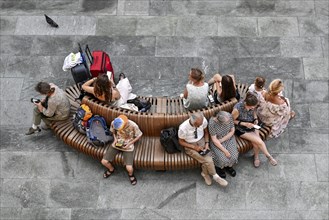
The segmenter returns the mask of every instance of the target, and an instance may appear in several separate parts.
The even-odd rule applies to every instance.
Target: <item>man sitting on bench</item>
[[[212,180],[210,174],[214,180],[222,186],[227,186],[228,182],[220,177],[216,172],[212,157],[208,154],[209,152],[209,140],[208,123],[206,119],[201,112],[196,112],[191,115],[190,118],[183,122],[179,127],[178,135],[179,139],[179,144],[185,148],[185,153],[196,160],[201,164],[202,171],[201,174],[204,178],[207,185],[212,185]]]

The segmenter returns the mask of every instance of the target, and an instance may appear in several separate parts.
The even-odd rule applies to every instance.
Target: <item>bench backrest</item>
[[[121,114],[125,115],[131,120],[137,123],[144,135],[151,136],[159,136],[162,129],[173,127],[177,127],[184,121],[189,118],[190,114],[195,111],[186,111],[183,106],[181,98],[151,97],[142,97],[149,100],[152,104],[152,106],[149,112],[143,113],[116,107],[112,107],[94,98],[89,96],[85,96],[82,101],[83,104],[87,104],[91,109],[94,115],[95,114],[101,115],[106,118],[108,126],[114,118]],[[202,111],[205,117],[208,119],[212,116],[218,111],[224,111],[231,112],[234,106],[238,101],[234,98],[229,100],[222,103],[213,105],[209,107],[198,110],[196,111]],[[242,99],[243,98],[248,87],[243,84],[237,86]]]

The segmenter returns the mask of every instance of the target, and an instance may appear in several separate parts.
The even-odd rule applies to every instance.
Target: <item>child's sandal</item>
[[[115,169],[114,168],[111,172],[108,168],[104,173],[103,176],[103,178],[108,178],[110,176],[114,173]]]
[[[129,175],[128,173],[129,179],[132,185],[136,185],[137,184],[137,180],[135,176],[133,175],[135,174]]]

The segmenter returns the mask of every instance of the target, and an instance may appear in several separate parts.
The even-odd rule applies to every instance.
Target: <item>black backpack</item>
[[[141,98],[136,98],[134,99],[128,100],[127,103],[131,103],[138,107],[139,112],[147,112],[151,107],[151,102],[145,99]]]
[[[176,128],[172,127],[169,128],[161,130],[160,139],[161,144],[166,152],[170,154],[176,153],[182,151],[182,147],[179,145],[178,140],[178,133]]]

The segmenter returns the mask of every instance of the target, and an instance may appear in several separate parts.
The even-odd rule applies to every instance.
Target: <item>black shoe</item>
[[[236,175],[236,171],[231,167],[225,167],[225,169],[224,167],[225,171],[233,177],[237,176]]]
[[[216,171],[217,174],[222,178],[226,178],[226,174],[224,170],[225,169],[218,168],[220,167],[215,167]]]
[[[58,28],[58,24],[55,22],[49,17],[45,14],[46,22],[53,27]]]

